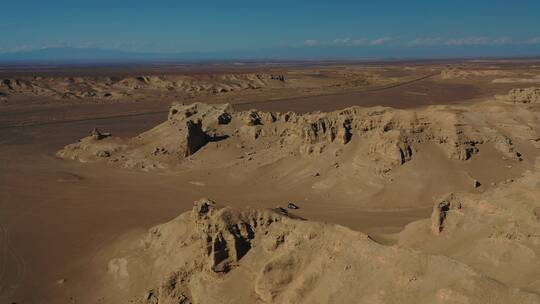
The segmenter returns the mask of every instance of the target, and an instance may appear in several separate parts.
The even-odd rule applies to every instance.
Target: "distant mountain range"
[[[204,52],[167,53],[135,52],[97,48],[47,48],[32,50],[0,53],[0,63],[63,63],[140,62],[191,61],[222,60],[283,60],[290,59],[294,60],[303,59],[353,59],[424,58],[488,57],[540,56],[540,47],[530,47],[522,49],[517,49],[511,46],[502,46],[495,48],[471,47],[465,48],[438,47],[424,48],[410,48],[381,46],[377,47],[334,47],[320,46],[314,47],[302,46],[300,47],[289,47],[273,48],[250,51]]]
[[[282,48],[276,48],[247,51],[198,52],[165,53],[137,52],[97,48],[46,48],[33,50],[12,52],[0,53],[0,62],[13,62],[17,63],[26,62],[50,62],[54,63],[89,62],[131,62],[148,61],[152,62],[159,61],[188,61],[221,60],[253,60],[276,59],[342,59],[346,58],[355,59],[360,59],[373,58],[378,52],[367,52],[364,50],[359,52],[359,48],[343,48],[330,50],[326,47],[284,47]]]
[[[115,62],[130,61],[148,61],[171,60],[190,60],[210,58],[216,57],[214,55],[199,53],[190,53],[174,54],[158,53],[136,52],[96,48],[46,48],[34,50],[0,53],[0,62],[26,62],[30,61],[49,62],[104,62],[111,61]]]

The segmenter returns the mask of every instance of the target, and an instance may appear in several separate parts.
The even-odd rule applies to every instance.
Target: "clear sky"
[[[55,47],[98,48],[127,51],[180,53],[185,52],[226,52],[241,51],[245,54],[277,50],[286,57],[287,49],[300,54],[303,50],[323,56],[346,54],[393,56],[403,54],[422,56],[452,54],[462,55],[500,53],[510,55],[540,55],[540,1],[462,0],[401,1],[287,0],[176,0],[107,0],[14,0],[3,2],[1,6],[0,26],[2,33],[0,40],[0,52],[24,51]]]

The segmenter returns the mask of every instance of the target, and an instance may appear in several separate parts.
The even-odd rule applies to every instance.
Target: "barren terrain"
[[[170,67],[86,69],[7,69],[1,71],[0,96],[0,300],[10,303],[327,303],[539,303],[540,299],[540,198],[538,180],[540,164],[540,89],[534,87],[540,68],[529,60],[453,62],[317,63],[175,68]],[[286,208],[290,202],[299,209]]]

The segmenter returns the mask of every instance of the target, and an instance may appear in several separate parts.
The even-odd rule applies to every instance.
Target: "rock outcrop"
[[[0,102],[4,102],[4,103],[8,101],[8,94],[5,93],[0,91]]]
[[[184,150],[184,156],[187,157],[193,154],[207,143],[207,137],[206,133],[202,129],[202,124],[200,120],[195,121],[189,120],[186,122],[186,134],[185,147],[181,150]]]
[[[184,214],[168,223],[152,228],[147,236],[134,241],[126,255],[110,257],[115,265],[122,264],[123,276],[111,270],[97,283],[90,296],[112,302],[159,303],[451,303],[538,303],[540,297],[536,294],[508,287],[466,265],[440,255],[432,255],[394,246],[383,246],[371,240],[367,235],[338,226],[293,219],[271,210],[221,208],[210,200],[202,199],[196,203],[192,211]]]
[[[532,87],[528,88],[513,89],[506,95],[497,96],[497,99],[507,102],[514,103],[528,104],[533,103],[540,103],[540,88]]]
[[[467,79],[475,77],[501,76],[506,76],[511,74],[507,71],[495,69],[478,70],[474,70],[466,69],[458,67],[452,67],[441,70],[440,77],[443,79]]]
[[[453,212],[462,208],[461,204],[458,198],[453,194],[451,194],[439,200],[434,205],[432,214],[431,219],[431,227],[434,234],[438,235],[444,230],[447,218],[451,212]]]
[[[87,161],[101,159],[93,157],[96,147],[106,144],[116,147],[108,151],[111,157],[107,161],[129,167],[138,167],[146,169],[172,167],[188,157],[193,157],[209,143],[214,143],[222,150],[235,150],[231,147],[243,146],[255,151],[272,151],[266,154],[265,164],[285,158],[298,155],[308,158],[318,155],[336,155],[348,152],[362,158],[362,163],[384,173],[413,159],[418,151],[428,146],[441,150],[448,158],[463,161],[471,159],[484,148],[497,150],[504,158],[522,160],[523,156],[517,148],[536,144],[534,139],[540,138],[540,134],[534,121],[540,118],[539,112],[522,109],[501,109],[500,105],[487,105],[477,109],[467,110],[456,107],[431,107],[424,110],[400,110],[380,107],[370,108],[354,107],[335,112],[298,114],[292,112],[278,113],[254,111],[235,111],[229,104],[211,105],[196,103],[190,105],[172,104],[167,121],[130,140],[109,137],[99,142],[85,139],[78,143],[68,146],[58,153],[59,156]],[[517,123],[516,119],[529,123],[527,134],[523,133],[523,123]],[[234,163],[234,159],[223,159],[223,164]],[[499,116],[512,114],[514,121]],[[497,125],[492,121],[509,121]],[[235,155],[231,152],[222,155]]]
[[[139,91],[146,91],[150,90],[154,93],[168,93],[173,92],[191,95],[203,93],[209,95],[213,95],[235,91],[250,90],[271,87],[282,87],[288,85],[283,75],[243,73],[245,74],[224,74],[189,76],[185,75],[141,76],[133,77],[129,76],[123,77],[34,77],[8,78],[0,80],[0,89],[13,94],[23,94],[33,96],[44,96],[62,99],[102,99],[107,100],[133,96]]]
[[[468,265],[477,271],[509,286],[540,294],[540,239],[540,222],[535,212],[540,209],[540,157],[535,169],[527,172],[520,178],[508,181],[483,193],[465,193],[451,194],[436,200],[431,219],[411,223],[400,233],[399,242],[401,246],[410,247],[431,254],[442,254]]]

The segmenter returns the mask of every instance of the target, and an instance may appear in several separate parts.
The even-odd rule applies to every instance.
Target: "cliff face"
[[[520,106],[511,107],[494,102],[466,110],[459,107],[431,107],[421,110],[399,110],[388,108],[366,108],[354,107],[328,113],[311,113],[305,114],[250,111],[236,111],[228,105],[209,105],[198,103],[187,105],[175,104],[171,107],[167,121],[134,138],[126,139],[111,137],[104,139],[83,138],[79,143],[67,146],[57,154],[61,157],[89,161],[103,160],[127,167],[138,167],[142,169],[163,168],[180,165],[185,158],[196,154],[198,150],[213,143],[208,149],[227,150],[234,146],[247,146],[255,152],[268,151],[266,163],[297,155],[306,158],[322,155],[338,155],[344,152],[355,155],[384,173],[413,159],[416,153],[429,146],[441,151],[450,159],[469,160],[484,149],[494,149],[503,157],[518,160],[522,157],[521,149],[537,148],[540,136],[538,123],[539,113],[536,109],[530,109]],[[233,160],[224,158],[225,163]]]

